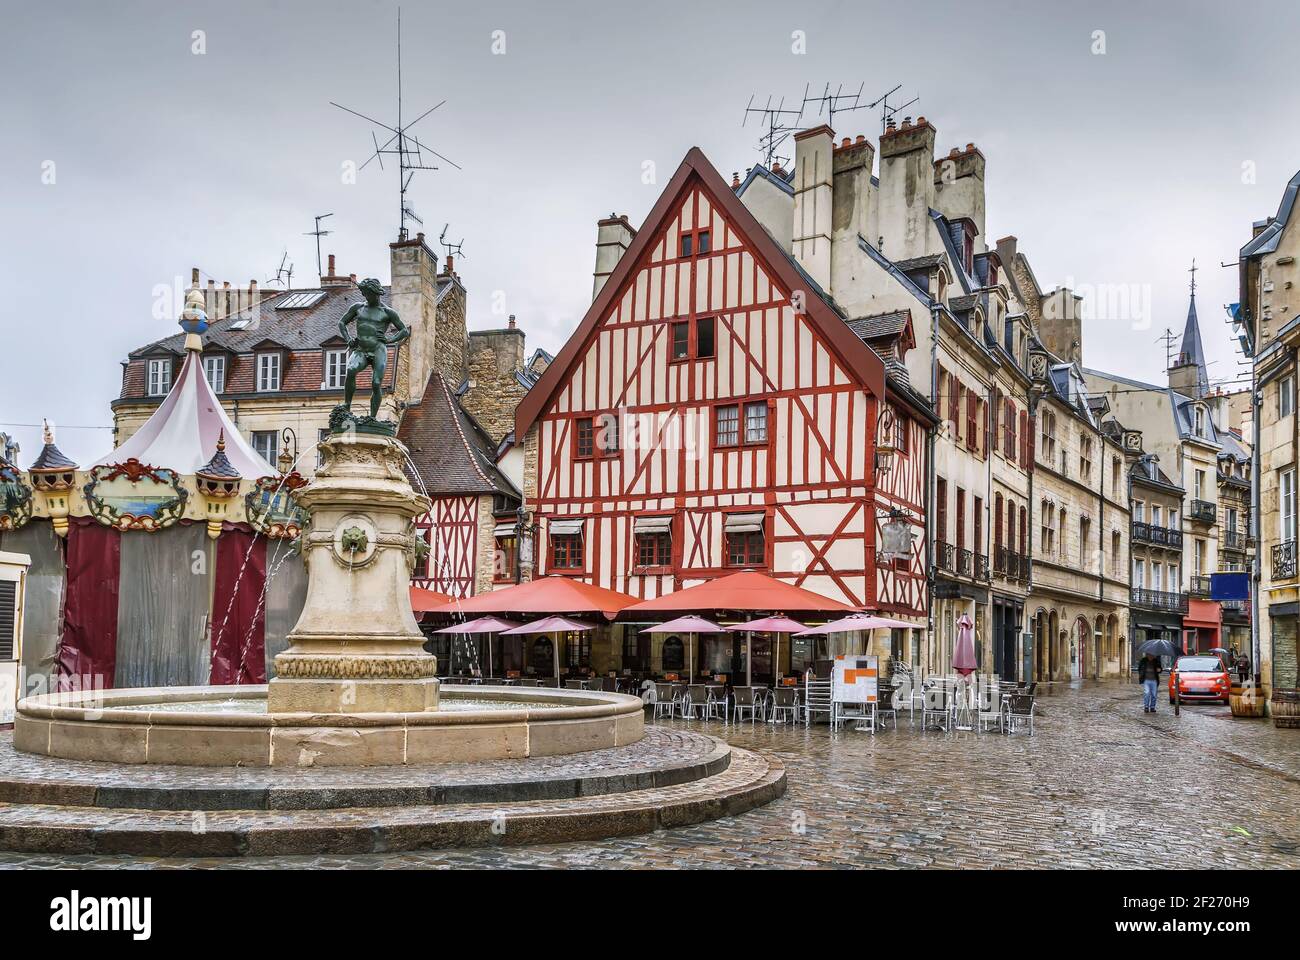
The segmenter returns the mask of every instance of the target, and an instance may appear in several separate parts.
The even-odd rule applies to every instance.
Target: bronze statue
[[[348,344],[344,406],[349,413],[355,392],[357,375],[367,367],[371,367],[373,384],[370,404],[370,416],[372,420],[377,416],[382,397],[383,385],[387,362],[387,346],[397,345],[410,337],[411,331],[402,321],[396,312],[380,304],[383,288],[379,280],[370,277],[357,283],[366,303],[357,303],[350,307],[340,321],[339,327],[340,335]],[[356,337],[349,337],[347,326],[352,320],[356,320]],[[390,326],[397,328],[392,337],[388,335]]]

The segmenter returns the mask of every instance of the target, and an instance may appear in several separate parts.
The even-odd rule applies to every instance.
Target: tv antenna
[[[885,93],[881,97],[865,106],[869,108],[874,108],[878,106],[881,108],[881,131],[885,131],[896,113],[909,107],[919,102],[919,97],[914,97],[910,100],[900,105],[891,105],[888,98],[901,89],[903,85],[899,84]]]
[[[818,103],[818,117],[825,113],[827,117],[827,125],[835,129],[834,119],[836,113],[849,112],[877,105],[860,102],[865,83],[860,84],[859,90],[855,93],[844,93],[842,84],[832,93],[828,82],[822,95],[818,97],[809,97],[806,86],[804,101],[804,108],[810,103]]]
[[[446,240],[447,231],[449,227],[449,223],[445,223],[437,241],[444,249],[446,257],[450,258],[454,254],[457,258],[464,259],[466,255],[463,252],[463,236],[461,241],[453,243]]]
[[[1156,342],[1159,343],[1163,342],[1166,347],[1166,370],[1170,369],[1172,365],[1173,347],[1178,338],[1168,326],[1161,336],[1157,338]]]
[[[399,185],[399,241],[408,239],[407,221],[411,219],[422,226],[423,222],[407,202],[407,193],[416,171],[441,169],[431,158],[436,158],[459,170],[460,166],[445,156],[429,147],[409,132],[415,125],[444,104],[445,99],[426,110],[409,123],[403,123],[403,109],[401,55],[401,19],[399,7],[397,21],[397,118],[395,126],[391,126],[336,102],[330,101],[331,105],[361,118],[389,132],[391,136],[381,144],[372,129],[374,152],[357,170],[363,169],[372,161],[378,159],[382,171],[384,155],[396,155],[398,159]]]
[[[287,247],[283,254],[279,265],[273,278],[268,278],[266,282],[281,285],[286,289],[292,289],[292,282],[293,264],[288,261],[287,252]]]
[[[330,235],[333,231],[321,229],[321,221],[326,218],[333,216],[332,212],[327,214],[315,216],[315,230],[304,234],[315,237],[318,269],[318,275],[322,274],[320,238],[326,235]]]
[[[777,155],[777,150],[793,131],[800,129],[797,124],[802,115],[803,105],[797,110],[784,107],[784,97],[773,107],[772,96],[768,97],[765,106],[757,107],[753,105],[754,97],[752,94],[749,103],[745,109],[741,126],[746,126],[751,114],[757,115],[760,123],[767,127],[767,131],[760,137],[757,149],[764,154],[764,164],[771,170],[773,161],[788,162],[789,158]]]

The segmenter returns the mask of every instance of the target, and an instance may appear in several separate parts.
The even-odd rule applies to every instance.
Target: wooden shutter
[[[12,580],[0,581],[0,661],[15,659],[16,645],[15,629],[16,625],[17,582]]]

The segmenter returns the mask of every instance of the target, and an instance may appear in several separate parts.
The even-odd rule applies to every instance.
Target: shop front
[[[1190,599],[1188,603],[1188,612],[1183,618],[1183,641],[1182,648],[1186,653],[1195,654],[1207,653],[1212,649],[1222,646],[1222,613],[1219,602],[1210,600]]]
[[[1022,658],[1019,654],[1021,629],[1024,621],[1024,607],[1022,598],[995,594],[992,598],[992,613],[993,673],[1002,679],[1011,682],[1017,681],[1017,672]]]
[[[1138,651],[1146,642],[1154,640],[1166,640],[1179,650],[1182,642],[1183,619],[1176,615],[1143,611],[1139,617],[1138,612],[1134,611],[1135,621],[1133,629],[1133,642],[1130,646],[1130,668],[1135,670],[1143,655]],[[1172,664],[1171,657],[1161,657],[1162,668],[1167,670]]]

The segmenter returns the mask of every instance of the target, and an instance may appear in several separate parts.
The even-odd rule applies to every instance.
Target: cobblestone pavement
[[[1061,688],[1041,698],[1035,735],[920,732],[903,716],[898,730],[875,735],[799,727],[674,721],[675,725],[708,730],[741,747],[777,755],[788,767],[789,789],[785,798],[742,816],[640,837],[522,848],[486,848],[420,853],[215,860],[169,860],[0,854],[0,866],[192,867],[269,868],[281,866],[391,868],[430,867],[977,867],[1300,867],[1300,784],[1295,775],[1300,737],[1262,722],[1226,720],[1227,708],[1194,705],[1177,718],[1163,705],[1156,716],[1143,715],[1136,686],[1104,683]]]

